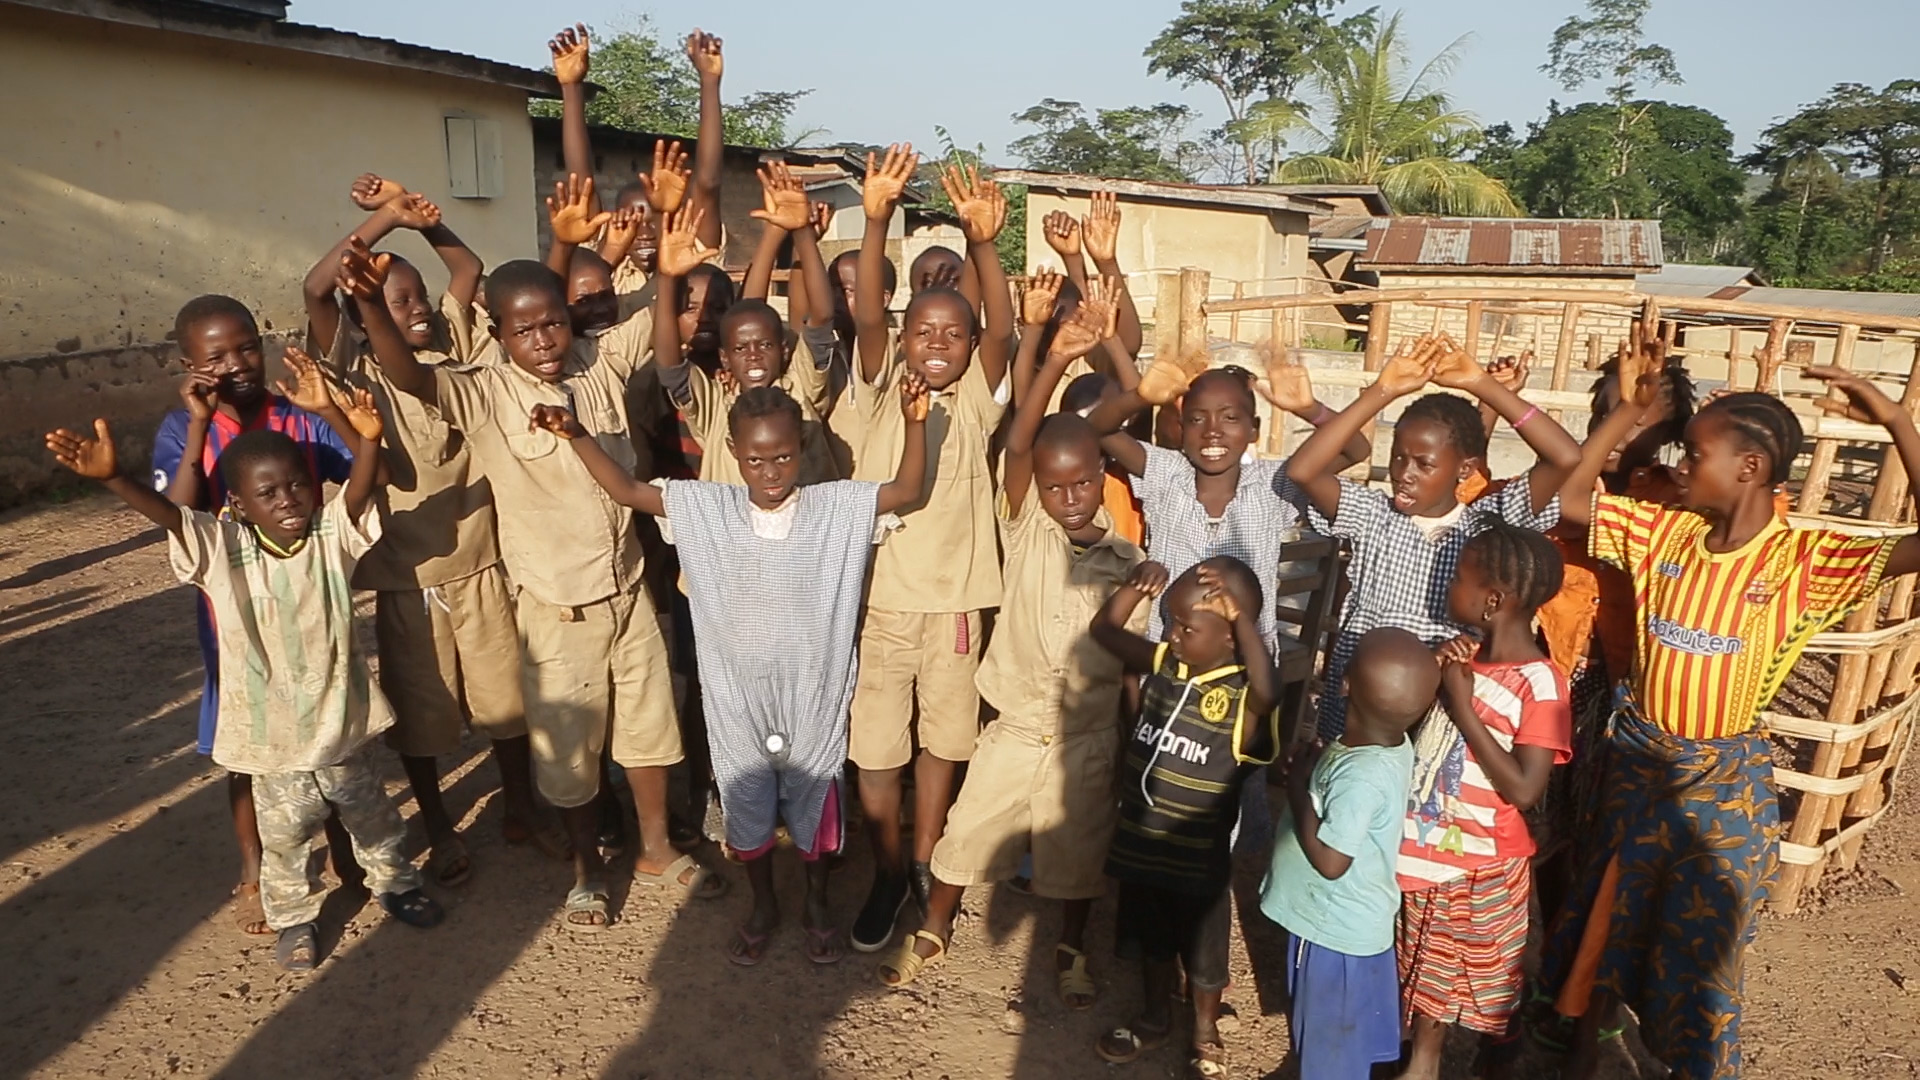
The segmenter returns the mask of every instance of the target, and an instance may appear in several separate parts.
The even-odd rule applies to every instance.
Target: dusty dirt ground
[[[653,895],[619,896],[619,924],[598,938],[569,935],[556,914],[569,877],[561,865],[500,841],[493,769],[474,746],[451,763],[451,806],[462,816],[477,873],[459,890],[436,890],[451,911],[443,927],[424,933],[395,923],[358,895],[329,902],[320,970],[303,978],[279,972],[268,939],[241,937],[225,909],[235,861],[219,773],[192,749],[199,667],[188,594],[172,584],[159,536],[109,498],[0,515],[0,736],[0,1077],[217,1075],[230,1078],[444,1076],[833,1078],[1164,1077],[1181,1075],[1185,1055],[1166,1049],[1131,1067],[1109,1067],[1091,1055],[1091,1040],[1138,1005],[1138,988],[1109,955],[1111,907],[1098,908],[1091,934],[1103,997],[1090,1013],[1069,1013],[1058,1002],[1048,964],[1056,912],[1007,890],[972,889],[953,955],[909,993],[881,990],[868,957],[821,969],[806,962],[797,925],[798,870],[782,868],[790,917],[759,969],[732,968],[720,951],[744,909],[744,880],[722,901],[675,909]],[[1873,834],[1859,869],[1829,885],[1805,915],[1766,919],[1750,958],[1746,1075],[1755,1079],[1920,1077],[1920,814],[1909,806]],[[1240,915],[1230,1000],[1242,1018],[1230,1037],[1235,1077],[1289,1077],[1275,930],[1249,908]],[[835,880],[835,904],[849,918],[868,877],[857,852]],[[1609,1077],[1637,1075],[1625,1051],[1616,1050]],[[1447,1077],[1467,1077],[1465,1052],[1454,1050]],[[1532,1057],[1527,1075],[1554,1076],[1552,1060]],[[398,761],[389,762],[389,781],[400,796]]]

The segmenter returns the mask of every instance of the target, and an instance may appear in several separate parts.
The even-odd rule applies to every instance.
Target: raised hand
[[[1869,380],[1832,365],[1805,368],[1804,376],[1821,382],[1845,395],[1846,401],[1834,401],[1827,398],[1818,399],[1815,403],[1823,411],[1849,419],[1889,426],[1904,418],[1910,419],[1900,405]]]
[[[901,379],[899,389],[903,416],[909,423],[924,422],[928,417],[930,410],[931,394],[923,378],[916,373],[908,372]]]
[[[689,36],[686,42],[686,51],[695,70],[701,78],[716,80],[721,78],[723,71],[722,39],[696,28]]]
[[[612,213],[604,211],[594,213],[594,182],[592,178],[570,173],[566,182],[556,182],[553,195],[546,199],[554,239],[561,243],[576,245],[587,243],[612,219]]]
[[[830,227],[834,211],[832,206],[825,202],[814,202],[811,206],[811,225],[814,231],[816,240],[824,238]]]
[[[1093,192],[1090,197],[1089,213],[1081,219],[1083,244],[1086,256],[1098,264],[1110,263],[1116,259],[1120,215],[1115,194],[1108,192]]]
[[[1143,400],[1152,405],[1165,406],[1183,395],[1194,377],[1181,363],[1169,357],[1156,357],[1142,374],[1136,391]]]
[[[1533,351],[1529,350],[1516,357],[1509,356],[1497,358],[1485,367],[1486,372],[1495,382],[1509,390],[1518,393],[1525,387],[1534,357]]]
[[[62,428],[45,435],[45,444],[60,464],[83,478],[102,481],[110,480],[119,474],[112,434],[105,419],[96,419],[93,426],[94,434],[90,437]]]
[[[291,384],[284,380],[276,380],[275,391],[296,407],[315,413],[323,412],[336,404],[334,392],[318,362],[298,347],[288,346],[284,355],[284,362],[295,381]]]
[[[749,212],[751,217],[765,222],[772,227],[791,232],[808,226],[813,214],[803,184],[793,176],[789,167],[784,162],[773,162],[759,168],[758,174],[763,190],[763,208]]]
[[[684,277],[696,267],[716,255],[718,251],[701,243],[696,232],[705,216],[705,208],[690,205],[668,218],[665,222],[659,237],[656,258],[658,272],[669,277]]]
[[[394,181],[382,178],[376,174],[363,174],[354,181],[350,189],[350,198],[360,209],[371,212],[407,194],[406,189]]]
[[[1164,592],[1170,581],[1169,572],[1165,566],[1157,562],[1146,561],[1137,565],[1128,577],[1127,586],[1149,597],[1155,597]]]
[[[1061,323],[1050,346],[1050,356],[1076,358],[1086,355],[1108,336],[1112,305],[1103,297],[1088,296]]]
[[[336,277],[336,286],[357,300],[370,302],[383,298],[383,288],[390,269],[392,257],[388,252],[373,253],[359,237],[350,237],[341,257],[341,265]]]
[[[868,221],[883,221],[890,218],[895,205],[900,199],[918,164],[919,157],[909,144],[891,144],[876,167],[876,156],[872,151],[867,154],[867,164],[862,196],[863,209]]]
[[[1437,339],[1438,347],[1431,380],[1439,385],[1455,389],[1469,390],[1483,379],[1488,378],[1488,373],[1464,350],[1458,347],[1449,336],[1443,334]]]
[[[988,243],[995,239],[1004,223],[1005,212],[1004,197],[1000,195],[997,184],[989,178],[980,177],[976,166],[968,165],[963,168],[950,166],[943,171],[941,178],[942,185],[961,220],[963,231],[970,243]]]
[[[1439,340],[1430,335],[1425,335],[1413,341],[1403,341],[1401,348],[1388,360],[1379,374],[1376,385],[1394,398],[1417,392],[1434,379],[1437,357],[1440,350]]]
[[[646,221],[647,208],[639,203],[614,210],[602,242],[601,252],[603,256],[609,252],[619,252],[622,256],[631,249]]]
[[[1025,325],[1038,327],[1048,323],[1055,311],[1063,278],[1059,272],[1042,267],[1028,276],[1022,296],[1022,318]]]
[[[1064,259],[1080,255],[1082,250],[1081,227],[1079,221],[1064,211],[1052,211],[1043,220],[1043,234],[1048,245]]]
[[[646,194],[648,204],[657,212],[663,215],[677,211],[685,201],[692,174],[686,163],[687,156],[679,141],[656,140],[653,149],[654,162],[651,171],[638,174],[638,180]]]
[[[441,225],[442,215],[439,206],[418,193],[406,193],[386,205],[398,226],[421,232]]]
[[[210,421],[219,403],[218,390],[221,376],[205,371],[190,371],[179,387],[179,393],[192,421],[203,423]]]
[[[590,46],[588,29],[582,24],[576,24],[574,28],[563,29],[548,42],[554,73],[558,82],[564,85],[583,83],[586,79],[590,64]]]
[[[335,387],[329,382],[328,389],[333,405],[341,411],[355,431],[364,441],[377,443],[383,435],[384,425],[373,396],[365,387],[347,388]]]
[[[529,431],[547,431],[561,438],[570,440],[588,434],[570,411],[560,406],[539,404],[533,406],[530,413]]]
[[[960,282],[960,266],[947,262],[942,262],[924,272],[916,290],[921,292],[936,289],[958,289]]]
[[[1196,569],[1196,583],[1202,588],[1202,594],[1195,604],[1195,610],[1211,612],[1230,623],[1238,620],[1241,610],[1238,600],[1233,594],[1226,580],[1222,578],[1214,567],[1202,565]]]
[[[1313,408],[1316,403],[1310,375],[1297,350],[1276,348],[1269,342],[1265,383],[1255,382],[1255,390],[1276,409],[1297,414],[1304,414]]]

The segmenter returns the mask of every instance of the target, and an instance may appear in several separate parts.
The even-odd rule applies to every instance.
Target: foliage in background
[[[1669,49],[1646,41],[1643,24],[1652,0],[1588,0],[1588,18],[1569,17],[1555,32],[1549,46],[1548,61],[1541,67],[1571,93],[1591,81],[1606,80],[1605,97],[1609,108],[1608,150],[1595,192],[1609,203],[1608,217],[1619,218],[1634,216],[1627,208],[1636,193],[1631,191],[1636,154],[1647,150],[1654,142],[1651,102],[1640,101],[1642,86],[1677,85],[1683,81]]]
[[[954,215],[954,207],[940,183],[940,171],[948,166],[971,167],[987,171],[984,145],[978,143],[971,151],[957,146],[947,128],[936,124],[934,129],[941,145],[941,156],[924,158],[919,168],[916,183],[931,193],[926,206],[946,215]],[[1008,201],[1007,220],[995,243],[1005,273],[1017,276],[1026,273],[1026,232],[1028,189],[1023,185],[1002,185]]]
[[[1048,98],[1012,117],[1015,121],[1038,129],[1009,143],[1008,150],[1029,167],[1037,170],[1150,180],[1184,182],[1193,179],[1192,164],[1200,149],[1186,134],[1194,115],[1188,106],[1163,103],[1154,106],[1096,110],[1090,117],[1081,103]]]

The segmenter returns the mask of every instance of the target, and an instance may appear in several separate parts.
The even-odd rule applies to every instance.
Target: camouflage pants
[[[260,880],[261,899],[268,924],[275,931],[314,921],[320,912],[325,893],[310,861],[310,839],[329,815],[329,805],[336,809],[352,841],[355,855],[366,876],[365,885],[375,896],[420,888],[420,875],[403,853],[404,823],[383,787],[366,749],[361,749],[341,763],[312,771],[259,774],[251,779],[263,853]]]

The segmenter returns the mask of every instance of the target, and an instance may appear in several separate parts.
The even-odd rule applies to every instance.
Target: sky
[[[1225,109],[1211,87],[1184,88],[1147,72],[1141,50],[1178,11],[1178,0],[1106,0],[1102,3],[975,0],[962,4],[841,3],[706,0],[696,8],[605,0],[572,0],[567,16],[598,28],[619,28],[646,14],[665,35],[680,36],[697,24],[724,39],[727,65],[722,97],[732,100],[757,89],[812,89],[793,118],[795,131],[817,129],[806,144],[912,142],[934,148],[936,125],[945,127],[961,146],[985,145],[989,161],[1011,165],[1004,147],[1026,131],[1010,117],[1045,98],[1080,101],[1090,109],[1173,101],[1196,107],[1209,127],[1224,119]],[[1911,0],[1656,0],[1647,22],[1648,39],[1672,49],[1685,84],[1657,91],[1666,100],[1705,107],[1730,123],[1739,153],[1749,150],[1763,128],[1845,80],[1881,86],[1897,78],[1920,77],[1920,2]],[[1595,86],[1569,95],[1539,70],[1554,27],[1585,8],[1582,0],[1403,0],[1404,26],[1414,62],[1423,62],[1465,35],[1459,66],[1446,85],[1457,104],[1488,124],[1509,121],[1519,130],[1546,113],[1548,102],[1598,98]],[[294,0],[288,18],[533,67],[546,65],[545,40],[558,28],[561,6],[482,0]],[[1368,6],[1348,0],[1345,12]]]

